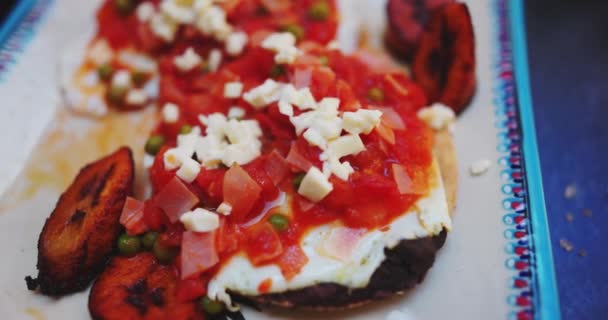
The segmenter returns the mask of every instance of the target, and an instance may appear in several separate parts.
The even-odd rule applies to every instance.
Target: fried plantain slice
[[[386,6],[386,11],[388,18],[388,27],[384,39],[387,46],[398,58],[409,62],[413,58],[420,41],[420,37],[427,25],[434,10],[445,4],[454,2],[454,0],[389,0]]]
[[[119,219],[126,197],[133,193],[134,167],[131,150],[124,146],[112,154],[82,168],[73,182],[61,196],[55,208],[45,223],[38,240],[38,260],[37,267],[39,271],[37,280],[27,277],[28,288],[33,289],[37,284],[42,294],[54,296],[71,293],[84,289],[103,268],[113,251],[115,243],[121,229]]]
[[[463,3],[453,3],[444,5],[433,11],[430,23],[420,39],[420,43],[412,64],[412,70],[415,81],[421,85],[431,102],[440,102],[450,107],[457,113],[463,111],[468,105],[475,93],[477,83],[476,78],[475,39],[473,27],[468,7]]]
[[[141,253],[131,258],[115,256],[110,264],[94,284],[89,297],[89,310],[93,319],[113,320],[117,319],[146,320],[157,319],[194,320],[206,318],[200,306],[194,302],[181,302],[177,297],[177,276],[172,266],[163,265],[155,261],[154,256],[148,253]],[[206,317],[210,319],[243,319],[239,312],[226,312]]]
[[[175,319],[204,319],[194,303],[179,303],[176,298],[176,288],[177,276],[171,267],[157,263],[153,255],[146,253],[141,253],[131,258],[117,257],[113,258],[110,264],[96,281],[90,293],[89,300],[89,310],[93,319],[102,319],[106,320],[119,319],[168,319],[170,315]]]

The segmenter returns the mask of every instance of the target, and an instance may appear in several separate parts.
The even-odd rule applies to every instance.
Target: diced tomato
[[[274,184],[278,186],[281,181],[289,174],[289,167],[288,163],[284,157],[275,150],[266,157],[265,162],[265,170],[268,175],[272,180]]]
[[[307,171],[314,165],[306,156],[302,155],[296,143],[293,143],[291,148],[287,156],[286,161],[292,166],[292,170],[297,171]]]
[[[167,225],[166,230],[159,236],[158,240],[163,246],[168,247],[179,247],[182,242],[182,237],[185,230],[184,225],[180,223],[171,224]]]
[[[218,254],[215,242],[216,232],[212,232],[198,233],[190,231],[185,231],[182,236],[181,255],[181,279],[187,279],[197,276],[214,266],[219,262]]]
[[[287,247],[281,256],[278,258],[277,263],[284,277],[288,280],[293,279],[301,270],[308,262],[308,258],[299,245],[292,245]]]
[[[316,99],[320,100],[321,98],[329,96],[328,90],[336,80],[336,74],[328,67],[322,66],[314,68],[312,72],[311,83],[310,87],[312,92]]]
[[[268,293],[270,290],[272,286],[272,279],[270,278],[265,278],[258,286],[258,292],[261,294]]]
[[[303,68],[297,68],[295,71],[293,76],[291,80],[292,84],[298,89],[305,88],[309,87],[312,80],[312,69],[309,65],[309,67]],[[318,60],[318,57],[314,57],[314,58]]]
[[[354,192],[352,187],[349,181],[345,181],[335,177],[331,177],[330,181],[334,187],[332,192],[327,195],[321,202],[332,209],[339,210],[347,207],[351,204],[354,197]]]
[[[253,179],[263,188],[261,194],[263,199],[267,201],[273,200],[277,198],[279,194],[279,190],[278,189],[271,178],[267,174],[265,169],[264,160],[261,158],[249,164],[244,167],[244,168],[251,177]]]
[[[193,193],[190,190],[179,178],[175,177],[165,185],[161,191],[154,196],[154,200],[157,206],[162,209],[172,223],[177,222],[182,214],[193,208],[199,201],[198,197]]]
[[[179,281],[177,285],[177,296],[178,300],[182,302],[186,302],[194,300],[206,294],[207,290],[207,280],[199,278],[192,278],[190,279],[184,279]]]
[[[135,235],[140,234],[148,230],[148,226],[145,221],[144,216],[144,203],[138,200],[131,197],[127,197],[120,218],[120,223],[124,226],[126,230],[129,235]]]
[[[114,1],[106,1],[97,12],[97,25],[99,29],[98,32],[99,37],[105,39],[115,49],[120,49],[134,44],[134,34],[131,32],[123,32],[126,30],[133,30],[133,28],[137,23],[135,16],[127,17],[121,16],[114,3]]]
[[[280,256],[283,252],[283,248],[279,236],[271,225],[268,222],[264,221],[246,229],[245,231],[247,238],[245,245],[245,251],[251,262],[255,265],[260,265]]]
[[[144,201],[144,210],[143,208],[144,218],[145,222],[148,227],[153,230],[160,231],[163,227],[165,225],[170,223],[167,217],[161,209],[157,205],[153,199],[148,200]]]
[[[238,222],[243,222],[247,215],[258,200],[262,191],[260,186],[243,168],[238,165],[233,165],[225,174],[223,182],[223,195],[224,201],[232,206],[231,217]]]
[[[217,246],[219,254],[225,254],[234,252],[238,248],[239,238],[241,233],[238,226],[232,223],[229,223],[225,217],[220,220],[220,227],[217,232]]]
[[[223,181],[226,171],[219,169],[210,170],[202,168],[196,179],[197,185],[206,192],[207,198],[207,204],[211,206],[216,206],[220,204],[223,200]]]
[[[165,169],[164,164],[164,154],[169,148],[169,146],[164,146],[158,153],[155,157],[152,167],[149,170],[150,180],[154,194],[161,190],[169,181],[175,177],[175,171],[169,171]]]
[[[145,23],[143,24],[138,24],[138,25],[135,31],[138,40],[138,44],[139,48],[145,52],[153,52],[157,51],[162,48],[165,44],[163,40],[156,36],[152,30],[150,24]]]

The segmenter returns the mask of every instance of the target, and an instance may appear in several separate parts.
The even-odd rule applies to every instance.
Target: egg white
[[[240,253],[231,259],[211,280],[208,287],[208,295],[212,298],[221,300],[230,306],[230,297],[226,292],[235,292],[248,296],[255,296],[260,294],[258,288],[261,282],[271,278],[272,284],[268,293],[278,293],[307,287],[322,283],[336,283],[353,289],[365,287],[369,282],[374,272],[385,259],[384,248],[393,248],[402,240],[422,238],[437,235],[444,229],[451,230],[451,222],[445,192],[438,165],[434,160],[433,165],[434,177],[437,183],[427,196],[419,200],[409,211],[393,221],[386,229],[370,231],[361,237],[349,259],[344,261],[329,257],[318,250],[321,246],[332,229],[341,226],[334,223],[317,227],[309,232],[301,241],[301,246],[308,258],[308,262],[296,276],[289,280],[285,279],[277,265],[269,265],[257,267],[252,264],[244,253]]]

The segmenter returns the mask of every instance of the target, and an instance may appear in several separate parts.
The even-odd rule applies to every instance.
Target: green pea
[[[200,304],[202,308],[205,312],[206,313],[210,315],[214,315],[218,314],[224,310],[224,306],[221,302],[213,300],[206,296],[203,296],[200,300]]]
[[[127,15],[131,13],[135,7],[135,2],[132,0],[114,0],[114,4],[116,8],[121,15]]]
[[[295,190],[298,190],[300,186],[305,175],[305,173],[298,173],[294,178],[292,183]]]
[[[150,155],[156,155],[164,144],[165,140],[164,136],[160,135],[154,135],[149,138],[146,143],[144,148],[146,153]]]
[[[276,78],[284,74],[285,74],[285,69],[282,65],[274,64],[271,69],[271,70],[270,74],[271,78]]]
[[[320,61],[321,65],[325,66],[329,65],[329,58],[325,56],[320,56],[319,59],[319,63]]]
[[[375,88],[371,88],[368,92],[368,98],[373,101],[378,102],[384,100],[384,93],[380,88],[374,87]]]
[[[287,229],[289,225],[289,220],[284,215],[280,214],[274,214],[269,217],[268,222],[273,226],[275,230],[279,231],[283,231]]]
[[[288,32],[293,34],[297,40],[301,40],[304,36],[304,30],[300,25],[294,24],[290,24],[285,26],[282,28],[282,31]]]
[[[329,4],[326,1],[322,0],[314,3],[309,9],[308,14],[310,18],[314,20],[321,21],[325,20],[329,16],[330,10]]]
[[[155,241],[153,247],[152,246],[152,251],[157,260],[158,260],[162,263],[168,263],[172,261],[176,254],[175,250],[172,248],[164,246],[158,241]]]
[[[128,90],[126,88],[116,87],[110,87],[107,94],[107,97],[110,103],[117,105],[119,105],[123,103]]]
[[[201,72],[204,74],[209,73],[211,70],[209,64],[207,62],[203,62],[201,65]]]
[[[132,75],[131,77],[133,82],[136,86],[139,86],[144,85],[148,77],[146,73],[141,71],[135,71]]]
[[[98,66],[97,71],[98,75],[100,79],[106,81],[110,80],[114,72],[114,70],[111,64],[105,63],[107,64],[105,64]]]
[[[141,243],[139,238],[135,236],[131,236],[127,234],[122,234],[118,240],[118,245],[119,253],[124,256],[131,257],[138,253],[141,247]]]
[[[150,232],[146,232],[141,238],[141,240],[143,247],[147,250],[151,250],[153,247],[156,240],[158,236],[158,232],[152,231],[148,231]]]
[[[188,134],[192,131],[192,127],[190,125],[186,124],[184,125],[182,125],[179,130],[179,134],[183,135]]]

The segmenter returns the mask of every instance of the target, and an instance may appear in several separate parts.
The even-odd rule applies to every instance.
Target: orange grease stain
[[[25,309],[25,313],[31,317],[36,320],[45,320],[46,318],[42,312],[38,309],[32,307],[28,307]]]
[[[98,119],[91,119],[71,114],[64,109],[59,110],[53,121],[30,156],[24,170],[15,184],[22,186],[14,198],[17,203],[29,200],[43,188],[61,192],[71,183],[81,167],[125,145],[132,148],[136,169],[136,194],[141,196],[145,187],[145,173],[143,168],[144,144],[157,119],[155,108],[151,107],[142,111],[129,113],[110,112],[106,117]]]

